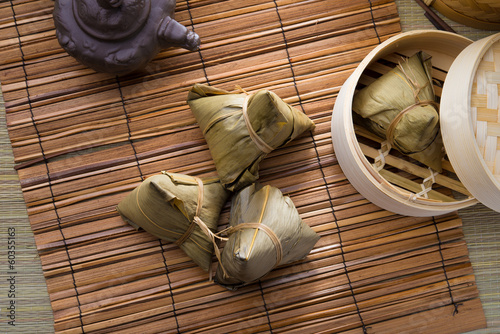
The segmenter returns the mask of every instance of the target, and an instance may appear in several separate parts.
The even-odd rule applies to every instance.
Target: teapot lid
[[[90,35],[99,39],[106,40],[114,40],[126,38],[139,30],[144,24],[148,18],[151,6],[150,0],[73,0],[73,11],[76,21],[83,30]]]

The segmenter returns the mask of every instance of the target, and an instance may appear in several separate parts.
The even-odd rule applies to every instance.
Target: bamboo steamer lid
[[[365,70],[372,67],[377,61],[394,53],[410,56],[419,51],[423,51],[431,55],[433,66],[447,72],[456,59],[465,48],[472,44],[472,41],[459,35],[447,32],[434,30],[417,30],[396,35],[383,42],[368,54],[343,85],[339,93],[333,110],[331,126],[332,130],[332,140],[337,158],[344,173],[354,187],[366,198],[375,204],[385,209],[402,215],[421,216],[430,216],[444,214],[476,204],[478,200],[471,195],[463,199],[454,199],[443,201],[420,196],[415,193],[390,182],[373,165],[366,157],[355,131],[352,115],[352,99]],[[431,175],[433,181],[442,175]],[[408,166],[403,166],[399,169],[406,170]],[[453,185],[455,180],[449,180]]]
[[[475,28],[489,30],[500,30],[500,0],[425,0],[425,3],[429,6],[431,6],[448,18],[459,23]]]
[[[441,103],[441,131],[448,156],[459,178],[466,188],[481,202],[493,210],[500,212],[500,33],[479,40],[467,47],[456,59],[451,67],[443,88]]]

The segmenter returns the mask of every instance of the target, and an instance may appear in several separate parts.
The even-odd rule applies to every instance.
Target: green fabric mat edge
[[[51,308],[46,285],[37,251],[33,234],[30,227],[27,213],[17,173],[14,169],[13,154],[11,145],[7,130],[3,97],[0,92],[0,333],[34,333],[39,334],[54,333],[52,308]]]

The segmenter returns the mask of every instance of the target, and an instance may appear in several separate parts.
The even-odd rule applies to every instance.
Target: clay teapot
[[[175,0],[56,0],[53,15],[56,31],[56,35],[61,46],[72,56],[85,65],[97,71],[118,74],[125,74],[143,68],[162,49],[173,46],[180,47],[193,51],[199,47],[200,41],[199,36],[174,20]]]

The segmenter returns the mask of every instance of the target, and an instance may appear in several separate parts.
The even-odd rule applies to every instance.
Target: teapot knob
[[[123,0],[98,0],[98,1],[102,7],[109,7],[116,8],[122,5],[123,4]]]

